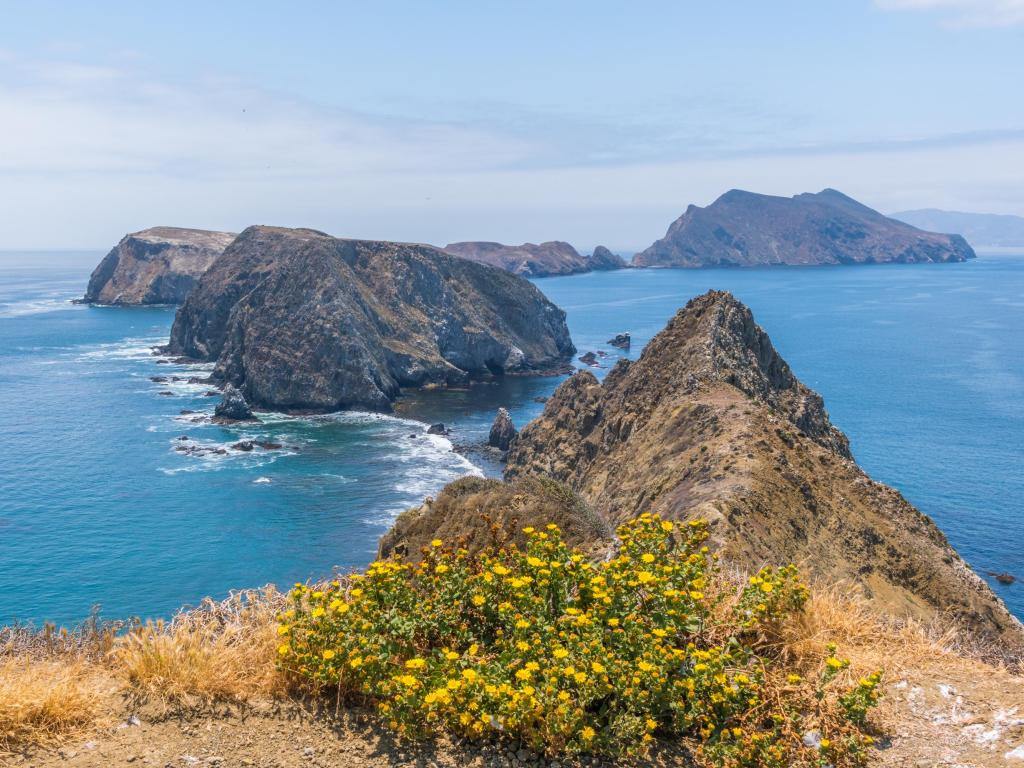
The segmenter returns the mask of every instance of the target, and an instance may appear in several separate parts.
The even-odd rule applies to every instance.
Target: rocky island
[[[887,217],[833,189],[801,194],[789,198],[759,194],[735,189],[724,194],[704,209],[693,204],[670,226],[665,236],[633,257],[633,265],[640,267],[734,267],[901,263],[960,262],[976,257],[964,237],[923,231],[903,222]]]
[[[120,305],[175,304],[183,302],[199,279],[237,235],[231,233],[172,227],[155,227],[126,235],[104,258],[91,275],[83,302]]]
[[[516,247],[493,242],[460,242],[448,244],[443,250],[459,257],[494,266],[524,277],[539,277],[575,274],[599,270],[623,269],[626,265],[621,258],[602,246],[598,246],[590,257],[583,256],[568,242],[552,241],[539,244],[525,243]]]
[[[215,362],[214,381],[235,386],[253,406],[290,410],[328,411],[349,408],[388,410],[403,386],[462,384],[505,374],[525,374],[563,370],[574,351],[563,313],[526,280],[501,270],[447,254],[432,246],[389,242],[338,239],[314,230],[253,226],[241,233],[201,280],[175,316],[168,349],[170,353]]]

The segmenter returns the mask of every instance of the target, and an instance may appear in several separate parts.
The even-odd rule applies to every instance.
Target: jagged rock
[[[987,571],[988,575],[992,576],[995,580],[1001,584],[1008,585],[1014,584],[1016,580],[1015,576],[1007,572],[999,572]]]
[[[548,477],[564,483],[603,519],[615,525],[649,510],[671,520],[707,519],[712,543],[729,565],[749,570],[765,563],[800,563],[811,579],[858,588],[880,612],[927,621],[941,615],[954,617],[978,637],[1010,649],[1024,648],[1024,629],[987,585],[955,552],[936,525],[894,490],[871,480],[852,459],[847,438],[830,422],[821,397],[798,381],[745,306],[728,293],[713,291],[688,302],[634,361],[620,360],[601,383],[587,370],[574,374],[558,388],[539,417],[522,428],[507,457],[505,478]]]
[[[156,227],[127,235],[109,252],[92,273],[83,301],[96,303],[125,305],[146,304],[173,304],[183,302],[195,284],[235,237],[234,233],[216,232],[170,227]]]
[[[596,355],[593,351],[590,351],[585,353],[578,358],[580,362],[593,367],[600,367]]]
[[[256,441],[254,444],[265,450],[278,450],[283,448],[283,444],[271,441]]]
[[[245,440],[232,444],[231,447],[232,449],[245,452],[250,452],[254,450],[254,441]]]
[[[629,332],[624,332],[618,334],[607,342],[611,346],[626,350],[630,349],[631,343],[631,336]]]
[[[427,434],[445,435],[450,434],[444,423],[436,423],[430,425],[427,430]]]
[[[758,194],[734,189],[724,194],[704,209],[690,204],[684,214],[670,226],[665,237],[634,257],[632,265],[643,267],[747,267],[751,266],[944,262],[961,262],[976,256],[962,236],[927,232],[883,215],[832,189],[787,198]]]
[[[488,438],[488,445],[501,451],[507,451],[517,435],[517,431],[507,409],[501,406],[498,411],[490,430]]]
[[[596,271],[604,271],[622,269],[628,267],[624,259],[603,246],[599,245],[595,249],[587,261],[590,269]]]
[[[227,384],[224,389],[222,400],[215,408],[215,418],[226,421],[240,421],[253,419],[253,413],[245,398],[241,392],[231,384]]]
[[[214,379],[238,386],[253,405],[289,410],[328,411],[356,407],[387,411],[403,386],[456,385],[506,374],[535,373],[564,364],[574,352],[563,313],[526,280],[422,245],[337,239],[316,231],[252,226],[241,234],[203,277],[175,318],[168,351],[215,362]]]

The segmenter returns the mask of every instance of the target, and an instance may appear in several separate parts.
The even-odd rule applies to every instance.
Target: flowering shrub
[[[771,625],[800,610],[808,594],[794,567],[761,570],[737,595],[719,576],[716,557],[703,544],[708,535],[701,521],[679,526],[651,514],[619,527],[620,548],[614,558],[594,564],[562,542],[559,528],[527,529],[526,551],[511,548],[471,555],[435,540],[418,565],[389,560],[372,563],[366,572],[318,589],[296,584],[289,609],[279,618],[279,660],[282,667],[315,686],[370,699],[398,733],[417,738],[444,730],[465,737],[513,736],[546,753],[643,754],[655,737],[693,739],[697,756],[721,766],[856,764],[869,742],[860,729],[876,694],[860,686],[845,692],[829,665],[813,685],[777,667],[763,639]],[[801,735],[813,727],[825,736],[809,747]]]

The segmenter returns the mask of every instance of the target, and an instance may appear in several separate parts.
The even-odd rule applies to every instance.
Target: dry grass
[[[136,700],[188,707],[200,706],[219,701],[242,701],[255,696],[270,696],[283,691],[285,682],[275,667],[276,617],[285,599],[271,588],[237,593],[222,602],[207,601],[197,609],[180,613],[170,623],[158,622],[136,628],[119,642],[110,655],[109,664],[126,680],[129,692]]]
[[[94,724],[102,717],[106,698],[111,688],[111,680],[99,674],[91,663],[75,659],[34,659],[26,656],[0,660],[0,754],[26,746],[54,743]]]

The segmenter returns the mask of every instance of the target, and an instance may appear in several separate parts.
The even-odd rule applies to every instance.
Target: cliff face
[[[745,306],[728,293],[711,292],[689,302],[650,343],[637,361],[618,363],[601,385],[589,372],[578,372],[558,388],[540,417],[523,428],[509,452],[506,476],[512,480],[541,475],[563,482],[603,519],[616,524],[649,510],[675,520],[703,518],[711,523],[712,539],[728,561],[750,569],[765,563],[795,562],[828,584],[846,580],[862,589],[877,607],[898,615],[928,618],[948,611],[979,634],[1012,646],[1024,646],[1024,630],[990,589],[958,556],[932,521],[909,504],[897,491],[872,481],[852,460],[846,437],[830,423],[820,397],[797,380]]]
[[[959,262],[975,257],[974,251],[961,236],[927,232],[883,215],[834,190],[827,189],[816,194],[806,193],[787,198],[733,190],[724,194],[705,209],[692,205],[669,228],[664,238],[634,256],[633,265],[649,267],[740,267],[774,265],[808,265],[882,263]]]
[[[311,230],[260,227],[245,229],[205,275],[177,314],[171,333],[169,352],[217,362],[214,378],[236,385],[252,405],[288,409],[329,410],[357,407],[387,410],[402,386],[460,383],[501,374],[538,372],[562,365],[574,351],[562,312],[529,283],[508,273],[448,255],[430,246],[372,241],[342,240]]]
[[[584,257],[568,242],[552,241],[539,244],[525,243],[518,246],[510,246],[492,242],[460,242],[446,245],[444,251],[463,258],[493,266],[523,277],[539,277],[582,273],[597,269],[613,269],[625,266],[620,258],[609,252],[600,256]]]
[[[235,237],[233,233],[166,227],[156,227],[127,235],[108,254],[93,271],[83,300],[87,302],[125,305],[182,303],[197,282]]]

